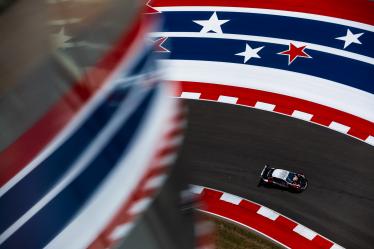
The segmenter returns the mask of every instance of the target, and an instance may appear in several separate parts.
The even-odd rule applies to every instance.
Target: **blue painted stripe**
[[[149,48],[145,48],[145,51],[143,51],[141,56],[138,59],[137,63],[133,67],[129,69],[129,76],[137,75],[142,74],[148,73],[155,70],[156,63],[155,62],[155,53],[151,52],[153,51],[153,47],[150,43],[148,47]]]
[[[85,170],[66,188],[49,203],[18,230],[7,240],[0,246],[0,248],[43,248],[50,241],[75,217],[86,202],[93,194],[118,162],[121,157],[127,153],[133,139],[139,130],[140,124],[144,119],[155,95],[157,89],[150,90],[142,101],[137,110],[133,112],[120,129],[113,137],[111,141]],[[130,167],[134,165],[122,165],[119,167]],[[76,238],[79,239],[79,233]]]
[[[265,46],[259,53],[260,58],[252,58],[246,63],[248,64],[296,72],[314,76],[326,79],[350,86],[367,92],[374,93],[374,86],[373,81],[374,71],[374,67],[369,64],[317,51],[304,49],[313,59],[308,59],[299,57],[290,65],[288,65],[288,56],[284,55],[277,55],[280,51],[288,50],[288,46],[267,43],[253,42],[247,42],[253,49],[261,46]],[[234,55],[244,51],[246,42],[237,40],[202,38],[169,38],[166,46],[171,48],[170,59],[200,60],[207,61],[216,61],[243,64],[243,57]]]
[[[48,192],[55,184],[82,152],[86,148],[105,125],[117,109],[119,103],[123,102],[130,91],[133,87],[121,88],[113,91],[104,101],[71,137],[70,137],[52,154],[5,194],[0,199],[0,234],[4,231]]]
[[[370,57],[374,57],[374,33],[369,31],[363,30],[342,25],[312,20],[291,17],[272,15],[246,13],[226,12],[217,12],[217,15],[220,20],[231,20],[221,26],[223,33],[230,34],[240,34],[269,37],[293,40],[317,44],[344,50],[343,49],[344,41],[334,39],[337,37],[345,36],[348,28],[355,34],[360,33],[364,33],[359,39],[362,44],[351,44],[345,50]],[[165,26],[164,31],[177,32],[199,32],[203,27],[193,22],[193,20],[208,20],[211,16],[213,12],[202,12],[198,11],[194,12],[181,12],[163,12],[162,15],[165,19]]]

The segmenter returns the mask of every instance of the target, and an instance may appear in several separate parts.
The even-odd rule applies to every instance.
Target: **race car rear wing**
[[[266,177],[268,172],[270,168],[269,169],[268,165],[265,165],[260,175],[262,177]]]

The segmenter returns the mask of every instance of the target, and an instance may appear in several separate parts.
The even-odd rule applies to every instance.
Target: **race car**
[[[305,175],[297,173],[282,169],[278,169],[270,167],[266,164],[261,173],[260,183],[258,184],[264,184],[269,185],[278,186],[282,188],[288,189],[292,191],[300,192],[306,189],[308,184],[308,182],[305,176]]]

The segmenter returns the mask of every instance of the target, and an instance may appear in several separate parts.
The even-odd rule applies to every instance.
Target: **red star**
[[[305,46],[297,47],[294,44],[290,43],[289,48],[289,50],[284,51],[277,53],[283,55],[288,55],[288,65],[290,65],[297,57],[312,58],[311,56],[304,52],[305,47],[306,49],[306,44]]]
[[[170,52],[169,50],[162,46],[162,45],[167,39],[167,37],[163,37],[159,38],[157,40],[153,41],[154,45],[154,52]]]
[[[151,0],[149,0],[146,4],[144,12],[144,14],[153,14],[162,13],[160,12],[156,9],[150,5]]]

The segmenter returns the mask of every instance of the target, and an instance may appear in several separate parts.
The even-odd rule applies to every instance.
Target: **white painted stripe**
[[[318,51],[335,55],[355,60],[374,65],[374,58],[354,53],[348,51],[325,46],[321,45],[304,42],[278,38],[266,37],[249,35],[235,34],[204,33],[196,32],[155,32],[150,34],[151,37],[171,37],[194,38],[207,38],[224,39],[228,39],[248,41],[262,42],[276,44],[285,45],[289,46],[291,42],[297,46],[308,46],[305,48],[312,50]]]
[[[266,103],[258,101],[258,103],[257,101],[254,107],[258,109],[269,111],[273,111],[275,107],[275,105],[273,104]]]
[[[68,19],[64,19],[52,20],[48,21],[48,25],[61,26],[71,24],[79,23],[81,20],[81,18],[72,18]]]
[[[175,101],[171,98],[167,98],[168,94],[166,90],[166,85],[162,85],[162,91],[157,94],[157,98],[151,104],[152,108],[149,111],[143,124],[142,130],[138,133],[134,143],[126,155],[120,158],[119,162],[109,175],[106,177],[104,182],[100,185],[95,193],[75,217],[45,248],[62,248],[77,249],[86,248],[96,239],[99,234],[111,221],[113,217],[128,200],[140,180],[144,175],[153,161],[152,156],[157,145],[161,138],[163,129],[167,120],[170,120],[172,113],[164,110],[169,110],[175,105]],[[79,240],[75,239],[79,233]],[[130,164],[137,167],[128,167]],[[96,215],[99,211],[100,215]]]
[[[347,133],[349,131],[350,127],[347,126],[333,121],[329,126],[329,128],[330,128],[339,132],[343,133]]]
[[[233,97],[225,96],[221,95],[220,97],[219,95],[218,102],[233,104],[236,104],[238,100],[238,98],[237,97]]]
[[[165,125],[164,132],[166,134],[177,129],[182,129],[186,127],[187,125],[187,121],[185,117],[177,121],[174,121],[174,117],[177,117],[176,112],[172,118],[173,122],[169,122],[169,123]],[[185,115],[188,113],[185,113],[179,112],[180,115]],[[179,101],[178,99],[177,101]]]
[[[304,226],[300,224],[298,224],[293,230],[293,231],[310,240],[313,240],[316,235],[317,237],[317,233]]]
[[[169,166],[173,163],[174,163],[177,157],[176,152],[172,153],[171,153],[164,156],[158,160],[157,165],[158,166]]]
[[[259,214],[272,220],[275,220],[280,216],[279,213],[276,212],[266,207],[262,206],[261,206],[259,210],[258,209],[257,214]]]
[[[151,178],[145,183],[144,188],[145,190],[158,188],[163,184],[166,179],[167,176],[165,175],[158,175],[156,176]]]
[[[239,204],[243,199],[243,198],[227,193],[224,192],[222,196],[220,197],[220,201],[221,200],[237,205],[239,205]]]
[[[161,63],[167,70],[165,76],[167,80],[176,81],[181,81],[202,82],[255,89],[270,92],[286,95],[310,101],[352,114],[367,120],[374,122],[374,95],[370,93],[332,81],[308,75],[282,70],[251,65],[244,65],[232,63],[189,60],[162,60]]]
[[[332,247],[329,249],[343,249],[345,248],[339,245],[334,243]]]
[[[124,237],[129,233],[134,226],[135,225],[131,222],[130,222],[118,226],[114,229],[110,235],[110,239],[114,241]]]
[[[192,99],[199,99],[201,94],[202,93],[188,92],[182,92],[181,97],[181,98]]]
[[[147,197],[145,198],[143,198],[133,204],[130,208],[128,212],[130,213],[128,214],[136,215],[143,212],[150,204],[152,200],[151,198]]]
[[[207,6],[175,6],[171,7],[153,7],[161,12],[184,11],[202,11],[215,12],[213,11],[222,12],[232,12],[247,13],[262,14],[273,15],[298,18],[319,21],[348,26],[369,31],[374,33],[374,27],[371,25],[359,22],[343,19],[339,18],[307,13],[281,10],[267,9],[256,8],[234,7]]]
[[[308,113],[296,110],[294,111],[293,112],[291,116],[297,118],[304,120],[309,121],[312,119],[313,115]]]
[[[123,123],[138,105],[143,98],[144,92],[140,92],[137,90],[133,90],[128,98],[123,101],[120,106],[113,115],[113,116],[108,123],[90,144],[87,148],[74,163],[70,168],[70,170],[65,173],[54,187],[26,212],[0,235],[0,244],[1,244],[21,227],[36,214],[63,190],[82,172],[85,170],[90,163],[110,141],[115,133],[118,131]]]
[[[374,146],[374,137],[372,136],[368,136],[368,138],[364,141],[367,143]]]
[[[166,141],[164,140],[160,142],[160,144],[159,148],[176,147],[180,145],[183,141],[184,137],[183,135],[179,135],[172,138],[173,139],[169,139]]]
[[[201,194],[204,189],[205,188],[200,186],[194,185],[189,185],[189,188],[192,193],[200,195],[198,194]]]

